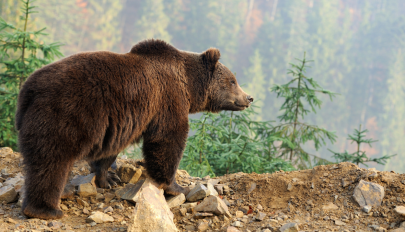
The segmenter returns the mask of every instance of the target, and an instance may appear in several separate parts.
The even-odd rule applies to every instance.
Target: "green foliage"
[[[280,159],[274,158],[275,149],[272,142],[281,140],[287,143],[290,142],[285,139],[273,136],[268,133],[272,127],[270,122],[253,121],[250,118],[254,113],[253,107],[241,112],[221,112],[219,115],[211,113],[204,113],[200,119],[196,120],[190,119],[190,128],[196,133],[189,137],[180,168],[186,169],[192,176],[219,175],[223,175],[229,173],[242,172],[249,173],[253,172],[260,173],[268,173],[280,170],[290,171],[295,169],[290,163]]]
[[[53,61],[57,57],[63,56],[59,51],[60,44],[56,43],[49,44],[45,44],[36,40],[40,36],[47,35],[43,32],[45,28],[35,31],[27,31],[28,19],[31,14],[36,12],[34,10],[35,6],[30,6],[30,0],[22,1],[23,5],[22,9],[23,14],[20,18],[24,24],[24,28],[21,29],[7,23],[0,17],[0,103],[1,107],[0,116],[0,146],[9,146],[16,150],[17,142],[17,133],[14,127],[14,120],[18,93],[23,83],[30,74],[37,69]]]
[[[329,149],[328,150],[333,153],[333,155],[337,162],[351,162],[356,164],[357,165],[362,164],[368,167],[365,163],[368,162],[375,162],[383,165],[392,157],[396,155],[385,155],[379,158],[370,158],[367,156],[365,151],[361,151],[360,148],[363,143],[368,144],[371,148],[371,144],[376,142],[379,140],[365,139],[365,135],[368,131],[367,129],[363,130],[361,130],[361,124],[358,129],[359,130],[355,129],[353,135],[349,135],[347,139],[352,141],[351,144],[354,142],[357,144],[357,149],[356,151],[352,153],[348,153],[347,149],[345,152],[341,153],[335,152]]]
[[[310,112],[316,113],[316,108],[320,109],[322,102],[316,95],[318,93],[327,94],[331,100],[336,94],[326,90],[322,89],[313,78],[305,76],[308,61],[305,57],[305,52],[303,60],[296,59],[301,63],[297,64],[291,63],[291,69],[289,69],[288,74],[292,74],[293,79],[283,85],[275,85],[270,91],[277,93],[277,97],[281,97],[285,99],[280,109],[283,113],[279,117],[281,124],[273,128],[269,133],[278,137],[291,141],[287,143],[284,142],[280,145],[278,157],[288,159],[300,169],[310,168],[314,165],[327,164],[329,161],[310,154],[302,149],[302,145],[310,141],[314,144],[315,149],[318,150],[321,146],[326,144],[325,141],[327,139],[333,143],[337,140],[335,133],[319,127],[315,125],[309,125],[298,120],[303,118]]]

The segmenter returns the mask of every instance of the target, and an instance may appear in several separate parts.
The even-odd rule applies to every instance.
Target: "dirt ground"
[[[204,230],[209,231],[227,231],[230,225],[234,225],[236,221],[241,221],[238,231],[279,231],[281,226],[290,222],[298,223],[299,231],[390,231],[399,228],[405,219],[392,210],[397,206],[405,205],[405,175],[392,172],[381,172],[371,169],[363,169],[351,163],[341,163],[336,165],[318,166],[313,169],[289,172],[282,171],[270,174],[253,174],[237,173],[218,177],[220,183],[229,186],[230,192],[220,196],[229,203],[229,208],[232,218],[212,216],[208,217],[196,217],[191,210],[185,215],[180,212],[179,207],[172,208],[175,223],[180,231]],[[102,199],[91,198],[87,199],[88,205],[83,206],[77,202],[78,195],[70,199],[62,200],[61,208],[67,214],[62,220],[49,220],[29,219],[22,214],[18,202],[0,204],[0,231],[126,231],[134,208],[134,204],[121,199],[114,199],[107,203]],[[352,197],[354,189],[360,180],[369,181],[380,185],[384,188],[385,192],[381,207],[371,209],[369,213],[364,212]],[[0,183],[23,172],[22,159],[19,153],[13,152],[3,147],[0,151],[0,168],[1,172]],[[109,214],[114,218],[114,222],[98,224],[89,224],[86,219],[92,211],[101,211],[109,205],[115,210]],[[85,161],[78,161],[69,176],[89,174],[89,167]],[[186,175],[177,175],[178,184],[189,185],[195,183],[203,179]],[[259,221],[254,218],[258,211],[266,214],[263,220]],[[236,211],[244,211],[244,219],[237,219],[235,215]],[[116,163],[136,163],[132,160],[120,160]],[[103,192],[115,193],[116,189],[110,189]],[[202,223],[209,225],[203,228]]]

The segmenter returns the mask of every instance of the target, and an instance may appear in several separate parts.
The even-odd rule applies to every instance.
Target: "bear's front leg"
[[[182,157],[186,142],[188,131],[188,117],[183,124],[175,123],[160,125],[166,128],[157,128],[156,125],[143,134],[143,147],[144,165],[149,176],[164,189],[166,194],[173,195],[178,195],[182,193],[186,195],[190,192],[189,188],[185,188],[180,186],[176,183],[175,176],[177,170]],[[167,125],[172,125],[169,129]],[[163,131],[165,133],[159,133]]]
[[[108,189],[112,187],[116,187],[117,185],[116,181],[117,182],[121,182],[120,178],[113,172],[108,170],[117,158],[117,155],[113,156],[89,162],[89,164],[91,168],[91,173],[95,173],[96,175],[96,185],[101,188],[105,188]]]

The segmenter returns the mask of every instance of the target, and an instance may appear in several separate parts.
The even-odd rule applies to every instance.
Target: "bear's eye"
[[[236,83],[236,82],[232,80],[231,83],[233,85],[237,84]]]

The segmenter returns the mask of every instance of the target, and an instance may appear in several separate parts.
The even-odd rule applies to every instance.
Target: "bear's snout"
[[[254,100],[254,98],[249,95],[246,97],[249,102],[250,105]]]

